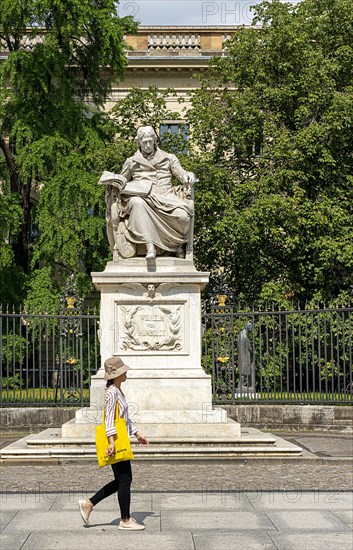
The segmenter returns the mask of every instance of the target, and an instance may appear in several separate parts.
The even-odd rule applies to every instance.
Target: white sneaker
[[[145,528],[145,526],[141,524],[140,524],[132,517],[131,516],[127,522],[120,521],[119,526],[118,528],[124,530],[144,530]]]
[[[85,524],[88,525],[89,523],[89,517],[93,509],[93,506],[92,508],[89,506],[85,500],[79,500],[78,503],[79,508],[81,515],[82,518]]]

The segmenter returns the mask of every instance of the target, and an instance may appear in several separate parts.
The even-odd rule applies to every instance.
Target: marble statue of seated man
[[[194,207],[192,198],[192,187],[195,181],[195,175],[184,170],[175,155],[163,151],[157,147],[157,136],[152,126],[139,127],[135,138],[138,148],[137,152],[125,161],[120,175],[105,171],[98,183],[107,186],[106,196],[108,237],[111,248],[118,251],[119,255],[126,258],[139,255],[139,245],[143,245],[147,259],[154,259],[157,254],[168,254],[172,253],[178,257],[185,257],[185,244],[190,241],[190,230],[193,223]],[[172,186],[172,175],[183,185]]]

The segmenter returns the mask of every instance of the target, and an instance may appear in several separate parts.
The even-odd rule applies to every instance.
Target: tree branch
[[[10,175],[11,183],[11,192],[19,192],[20,186],[16,165],[15,161],[7,143],[3,135],[0,138],[0,148],[3,152],[7,165],[10,171],[11,177]]]

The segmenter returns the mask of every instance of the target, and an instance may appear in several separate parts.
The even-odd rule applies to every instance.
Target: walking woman
[[[114,423],[115,413],[116,407],[119,406],[119,417],[124,418],[126,422],[127,429],[130,436],[133,434],[142,445],[147,445],[148,442],[137,430],[129,416],[127,401],[121,389],[121,385],[126,379],[126,373],[131,368],[124,364],[120,357],[115,356],[106,360],[104,364],[105,369],[105,373],[104,377],[107,381],[105,396],[105,427],[109,445],[107,449],[107,456],[111,456],[114,452],[114,437],[117,435]],[[114,476],[114,480],[107,484],[93,496],[87,500],[79,500],[78,503],[80,512],[84,523],[88,525],[89,521],[89,517],[93,509],[100,501],[117,492],[121,515],[121,520],[119,524],[119,529],[126,530],[141,530],[145,529],[144,525],[139,524],[130,514],[131,489],[132,475],[130,459],[112,464],[112,468]]]

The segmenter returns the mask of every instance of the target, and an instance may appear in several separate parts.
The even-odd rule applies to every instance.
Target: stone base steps
[[[168,438],[151,439],[149,446],[132,445],[135,458],[148,460],[161,459],[169,460],[180,459],[219,458],[286,457],[298,457],[303,453],[301,448],[278,437],[271,434],[266,434],[253,428],[244,428],[241,433],[241,437],[231,440],[224,438],[211,439],[201,438],[192,439]],[[96,460],[94,441],[89,438],[61,438],[61,429],[46,429],[39,434],[27,436],[0,450],[0,457],[3,463],[16,461],[16,463],[49,459],[64,460],[68,459],[72,460],[85,459]]]

